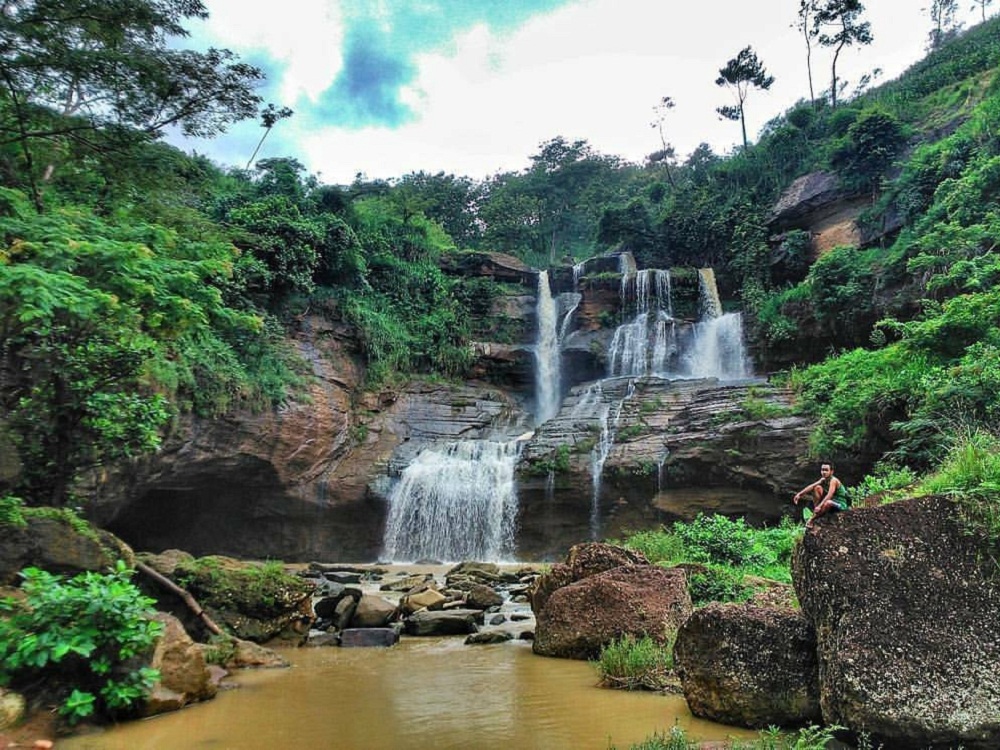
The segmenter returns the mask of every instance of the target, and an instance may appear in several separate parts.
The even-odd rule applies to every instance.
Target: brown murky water
[[[244,672],[235,677],[241,687],[221,693],[215,700],[156,718],[125,724],[103,732],[59,741],[56,750],[270,750],[292,748],[354,750],[459,750],[500,747],[522,750],[606,750],[613,745],[621,749],[678,724],[697,740],[754,736],[749,732],[693,719],[682,697],[597,688],[597,673],[588,663],[535,656],[525,641],[486,646],[465,646],[462,637],[439,639],[407,638],[391,649],[302,648],[283,652],[294,665],[291,669]]]

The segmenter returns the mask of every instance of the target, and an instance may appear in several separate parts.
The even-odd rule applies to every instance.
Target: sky
[[[662,146],[653,108],[667,95],[676,103],[663,122],[663,135],[682,159],[702,142],[721,155],[742,142],[739,123],[720,119],[715,108],[735,103],[732,92],[715,84],[721,67],[749,44],[775,80],[769,91],[751,90],[745,105],[748,134],[753,142],[763,125],[809,95],[805,44],[795,25],[797,0],[328,0],[205,0],[210,17],[189,25],[188,47],[226,47],[264,70],[268,79],[258,92],[266,101],[295,110],[293,116],[276,124],[256,158],[295,157],[324,184],[348,184],[359,174],[368,179],[393,179],[412,172],[447,173],[482,180],[496,173],[526,169],[542,144],[556,137],[587,141],[594,151],[639,163]],[[924,0],[868,0],[864,17],[871,22],[874,43],[842,51],[837,75],[848,80],[850,92],[862,75],[880,67],[882,81],[892,79],[923,56],[931,24]],[[209,142],[174,138],[170,142],[227,166],[245,167],[263,132],[260,122],[246,121]],[[829,87],[831,50],[812,51],[816,92]],[[962,0],[959,19],[970,26],[979,16]]]

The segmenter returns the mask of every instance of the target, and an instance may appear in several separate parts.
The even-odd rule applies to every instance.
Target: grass
[[[794,732],[784,732],[774,727],[760,731],[758,738],[751,740],[730,740],[724,745],[729,750],[825,750],[829,742],[834,738],[834,733],[841,728],[834,726],[828,727],[810,726]],[[667,732],[654,734],[640,743],[631,745],[629,750],[698,750],[701,743],[688,738],[686,731],[677,725]],[[616,750],[615,746],[611,745],[608,750]]]
[[[942,494],[952,496],[961,504],[965,520],[973,530],[985,533],[994,544],[1000,543],[1000,511],[995,500],[1000,491],[1000,435],[983,430],[970,430],[957,437],[936,471],[922,480],[917,487],[917,494]]]
[[[673,644],[676,634],[672,635],[665,644],[659,643],[647,634],[638,639],[633,635],[628,634],[603,647],[598,659],[594,662],[601,676],[601,683],[606,686],[629,690],[665,690],[676,682],[673,672]]]

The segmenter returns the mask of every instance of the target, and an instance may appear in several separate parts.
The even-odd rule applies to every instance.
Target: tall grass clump
[[[600,674],[602,684],[611,687],[630,690],[664,690],[670,685],[673,674],[673,645],[675,634],[664,644],[659,643],[647,634],[638,639],[633,634],[628,634],[603,647],[595,664]]]
[[[919,486],[919,493],[951,495],[961,504],[964,518],[973,528],[986,533],[993,542],[1000,542],[1000,511],[995,500],[1000,493],[1000,435],[978,428],[958,436],[936,471],[924,479]]]
[[[822,727],[813,725],[793,732],[783,732],[775,727],[760,731],[758,738],[750,740],[729,740],[725,746],[728,750],[825,750],[834,737],[835,732],[841,728],[837,726]],[[656,733],[640,743],[631,745],[629,750],[697,750],[702,744],[688,738],[686,731],[677,725],[667,732]],[[613,745],[609,750],[615,750]]]

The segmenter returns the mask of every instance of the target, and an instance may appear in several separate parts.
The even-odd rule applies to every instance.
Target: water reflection
[[[193,749],[274,750],[278,748],[336,748],[344,750],[459,750],[497,745],[543,750],[606,750],[612,742],[622,749],[678,722],[696,739],[723,739],[729,736],[749,737],[751,733],[693,719],[681,697],[607,690],[595,687],[596,673],[587,663],[534,656],[526,642],[487,646],[464,646],[462,638],[434,639],[409,638],[392,649],[296,649],[285,654],[293,664],[292,669],[245,672],[237,677],[241,688],[222,693],[213,701],[149,720],[125,724],[100,733],[59,741],[58,750],[182,750]]]

